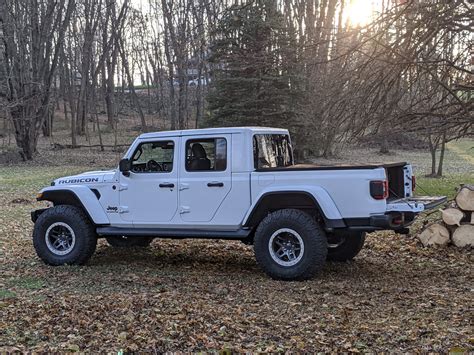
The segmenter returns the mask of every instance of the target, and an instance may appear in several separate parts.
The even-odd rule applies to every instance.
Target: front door
[[[132,155],[132,167],[129,176],[120,175],[120,201],[119,212],[124,220],[131,222],[135,225],[152,225],[170,221],[176,213],[178,204],[178,165],[174,162],[178,161],[178,148],[179,138],[168,138],[141,143]]]
[[[183,221],[188,222],[206,222],[211,221],[232,187],[230,158],[231,150],[231,135],[217,135],[219,136],[183,137],[181,146],[185,148],[180,154],[182,155],[180,163],[179,204],[179,212]]]

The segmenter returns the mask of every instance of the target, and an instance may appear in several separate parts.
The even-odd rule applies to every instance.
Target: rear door
[[[179,196],[179,212],[182,220],[186,222],[206,222],[211,221],[222,203],[232,188],[231,169],[231,134],[220,134],[222,135],[211,136],[207,135],[203,136],[181,137],[181,147],[185,150],[181,152],[180,163]]]

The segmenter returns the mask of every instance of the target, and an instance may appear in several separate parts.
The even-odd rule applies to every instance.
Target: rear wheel
[[[311,216],[299,210],[291,209],[282,209],[274,212],[268,215],[260,224],[255,232],[254,247],[256,258],[258,263],[265,272],[271,277],[275,279],[288,280],[302,280],[310,278],[320,271],[324,265],[326,259],[327,249],[327,245],[325,233]]]
[[[66,205],[59,205],[48,209],[41,214],[36,221],[33,233],[33,241],[34,247],[39,257],[46,263],[51,265],[76,264],[83,264],[87,262],[93,254],[96,248],[97,238],[94,227],[82,209],[74,206]]]
[[[352,260],[361,250],[365,242],[365,232],[342,232],[344,233],[332,234],[328,234],[328,250],[327,259],[331,261],[338,261],[342,262]]]
[[[122,248],[125,247],[145,247],[149,246],[153,239],[152,237],[141,237],[137,236],[135,237],[117,236],[109,236],[105,238],[110,246]]]

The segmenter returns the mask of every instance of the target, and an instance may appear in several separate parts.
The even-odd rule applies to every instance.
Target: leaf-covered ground
[[[86,267],[48,267],[36,257],[31,240],[32,223],[29,219],[29,211],[44,204],[35,202],[35,192],[54,178],[110,164],[116,157],[101,160],[98,153],[84,153],[80,161],[67,154],[81,154],[76,151],[61,151],[61,157],[33,164],[20,164],[0,167],[0,351],[135,351],[217,350],[248,351],[384,351],[442,351],[455,350],[474,351],[474,305],[473,256],[471,250],[459,250],[452,246],[441,249],[424,249],[413,236],[403,236],[388,232],[374,233],[368,236],[366,246],[353,263],[329,264],[318,277],[306,282],[280,282],[269,279],[256,265],[252,248],[239,242],[188,240],[181,241],[155,240],[149,249],[114,249],[101,240],[96,253]],[[68,160],[68,168],[61,167],[60,158]],[[414,228],[423,225],[421,219]]]

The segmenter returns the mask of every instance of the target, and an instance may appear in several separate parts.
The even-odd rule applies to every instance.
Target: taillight
[[[379,200],[385,199],[388,197],[389,193],[388,185],[388,181],[384,180],[378,180],[376,181],[370,181],[370,193],[373,198]]]
[[[415,191],[416,187],[416,179],[415,175],[412,175],[411,179],[412,181],[412,191]]]

